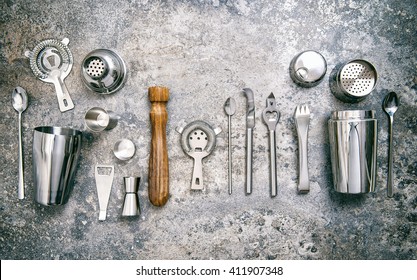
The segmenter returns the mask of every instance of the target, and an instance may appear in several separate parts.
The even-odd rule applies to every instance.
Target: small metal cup
[[[89,109],[85,115],[85,123],[87,127],[91,130],[95,132],[100,132],[104,130],[108,130],[112,129],[117,126],[118,120],[119,119],[118,115],[111,111],[107,111],[99,107],[94,107],[90,109]]]

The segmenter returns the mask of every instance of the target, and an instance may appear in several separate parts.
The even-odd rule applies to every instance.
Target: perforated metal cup
[[[84,59],[82,63],[81,77],[85,85],[91,90],[97,93],[104,94],[111,94],[121,89],[125,84],[127,76],[127,69],[125,63],[119,55],[113,51],[105,49],[98,49],[89,53]]]
[[[330,87],[333,94],[339,99],[345,102],[352,103],[358,102],[364,99],[375,89],[377,82],[377,71],[373,65],[365,60],[357,59],[344,64],[340,67],[336,67],[334,74],[331,78]]]

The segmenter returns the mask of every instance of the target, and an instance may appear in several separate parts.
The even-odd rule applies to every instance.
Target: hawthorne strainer
[[[102,94],[111,94],[121,89],[126,81],[127,75],[127,69],[125,64],[121,57],[118,54],[111,50],[105,49],[98,49],[87,54],[82,63],[81,77],[85,85],[94,92]]]
[[[356,59],[358,60],[353,60],[341,66],[332,78],[331,85],[331,91],[337,98],[345,102],[353,103],[358,102],[366,98],[374,89],[377,83],[377,72],[374,66],[370,63],[364,60]]]
[[[185,122],[176,128],[177,132],[181,133],[181,145],[185,153],[194,159],[193,178],[192,177],[191,188],[193,190],[204,190],[203,178],[202,163],[202,159],[208,156],[214,149],[216,145],[216,135],[222,131],[220,127],[214,129],[207,123],[203,121],[194,121],[184,126]]]
[[[61,41],[54,39],[48,39],[41,42],[31,51],[26,51],[24,56],[29,57],[30,67],[35,76],[39,79],[45,82],[54,84],[56,91],[60,112],[64,112],[73,109],[74,105],[67,89],[64,83],[64,79],[68,76],[72,68],[73,62],[73,57],[68,47],[69,42],[69,38],[65,38]]]

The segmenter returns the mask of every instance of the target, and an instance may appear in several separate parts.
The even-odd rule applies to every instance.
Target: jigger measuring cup
[[[123,206],[122,216],[138,216],[140,213],[140,209],[138,195],[137,193],[139,188],[140,181],[140,177],[124,177],[124,184],[126,193],[125,194]]]
[[[54,205],[59,205],[67,203],[71,192],[73,188],[73,180],[76,172],[78,159],[80,154],[82,141],[82,132],[68,128],[54,127],[38,127],[34,129],[33,150],[33,171],[35,190],[35,201],[45,206]]]
[[[377,121],[374,110],[354,110],[352,111],[338,111],[332,112],[331,118],[328,122],[330,142],[331,161],[332,165],[334,189],[338,192],[352,194],[367,193],[375,191],[377,160]]]
[[[89,109],[85,115],[85,123],[87,127],[91,130],[95,132],[100,132],[104,130],[108,130],[112,129],[117,126],[119,116],[112,111],[107,111],[99,107],[94,107],[90,109]]]

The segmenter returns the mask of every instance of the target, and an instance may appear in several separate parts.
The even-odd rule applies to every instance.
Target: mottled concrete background
[[[396,1],[387,0],[355,1],[259,1],[237,0],[153,1],[148,0],[112,1],[24,1],[6,0],[1,2],[0,23],[0,165],[0,259],[416,259],[417,182],[416,46],[416,0]],[[65,206],[43,207],[33,201],[32,158],[32,135],[34,127],[43,125],[66,126],[86,131],[83,117],[88,108],[98,106],[120,113],[121,119],[116,129],[99,134],[85,133],[83,147],[74,189],[69,202]],[[332,190],[327,121],[333,109],[375,109],[379,122],[377,192],[365,195],[341,195]],[[171,96],[168,106],[169,121],[167,132],[170,163],[170,199],[163,208],[152,207],[147,198],[147,177],[150,134],[148,87],[156,84],[170,87]],[[68,37],[74,60],[73,70],[65,81],[76,107],[65,114],[59,111],[53,85],[36,80],[23,53],[44,39]],[[98,48],[115,49],[125,59],[129,72],[128,81],[122,90],[110,96],[101,96],[86,89],[80,80],[80,64],[87,53]],[[338,64],[356,58],[366,59],[376,66],[380,78],[377,88],[368,99],[358,104],[343,104],[331,94],[328,81],[331,70]],[[180,148],[180,135],[174,130],[182,119],[206,121],[223,129],[214,152],[203,161],[203,168],[206,190],[199,192],[190,192],[192,161]],[[297,137],[292,115],[297,104],[309,104],[312,114],[309,135],[309,164],[312,191],[306,195],[296,194],[298,150]],[[296,54],[307,49],[320,51],[329,63],[325,81],[316,87],[305,90],[294,84],[288,74],[289,63]],[[269,151],[267,130],[260,117],[269,93],[274,91],[281,114],[277,135],[278,197],[269,198]],[[249,197],[244,194],[245,170],[245,119],[246,101],[240,90],[248,86],[255,91],[256,123],[254,134],[254,192]],[[26,89],[30,97],[30,105],[23,117],[26,198],[22,201],[17,200],[18,165],[17,148],[17,114],[11,106],[11,91],[18,85]],[[395,116],[395,196],[391,199],[386,198],[388,120],[381,106],[384,95],[393,89],[401,97],[401,106]],[[97,164],[115,164],[115,176],[106,221],[98,222],[98,203],[93,168]],[[124,193],[122,176],[142,176],[140,189],[141,217],[128,219],[120,217]],[[227,191],[227,120],[222,105],[230,95],[236,99],[238,107],[233,119],[234,193],[230,196]],[[112,153],[112,146],[120,138],[132,138],[137,148],[135,156],[127,162],[119,162]]]

